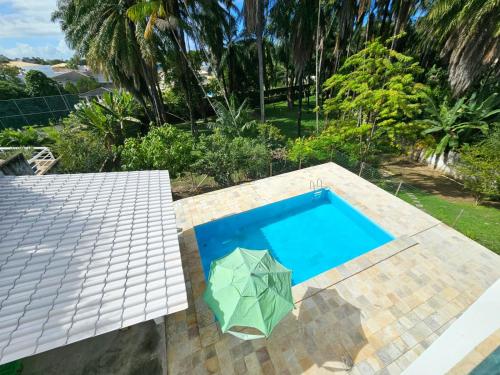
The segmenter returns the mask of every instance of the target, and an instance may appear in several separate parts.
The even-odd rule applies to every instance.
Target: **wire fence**
[[[8,128],[19,129],[26,126],[47,125],[52,121],[56,121],[66,116],[72,111],[74,107],[81,99],[78,95],[69,94],[59,95],[18,99],[0,100],[0,130]]]

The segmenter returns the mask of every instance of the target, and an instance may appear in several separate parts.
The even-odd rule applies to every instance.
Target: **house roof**
[[[45,351],[141,322],[159,317],[188,308],[168,171],[142,171],[87,174],[0,177],[0,364]]]
[[[104,87],[98,87],[98,88],[79,94],[79,97],[83,98],[87,97],[88,98],[90,97],[101,96],[106,92],[111,92],[114,90]]]
[[[53,76],[52,79],[58,82],[63,82],[70,81],[75,82],[83,78],[89,78],[90,76],[81,72],[74,70],[70,70],[70,71]]]

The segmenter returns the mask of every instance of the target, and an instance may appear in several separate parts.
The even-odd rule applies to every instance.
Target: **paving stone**
[[[226,215],[297,195],[309,191],[309,181],[320,178],[338,194],[397,237],[405,236],[418,243],[406,250],[392,254],[375,265],[371,263],[374,257],[368,253],[361,256],[367,258],[356,266],[372,265],[354,275],[349,267],[341,266],[325,272],[317,282],[313,280],[293,288],[296,309],[276,327],[270,338],[247,344],[232,336],[206,327],[217,326],[201,297],[204,287],[204,278],[193,229],[183,228],[188,234],[180,246],[183,264],[192,288],[187,288],[190,311],[186,314],[174,314],[167,317],[169,337],[169,371],[183,369],[181,373],[208,372],[206,367],[207,355],[212,358],[214,347],[220,374],[240,374],[252,372],[286,374],[310,373],[314,374],[331,373],[331,368],[341,369],[349,362],[353,362],[352,374],[375,373],[382,370],[385,374],[399,373],[418,357],[433,340],[439,335],[490,285],[500,277],[500,256],[490,256],[487,250],[415,208],[401,201],[332,163],[295,172],[174,202],[179,209],[177,216],[190,215],[182,221],[186,226],[197,225]],[[186,357],[201,350],[203,355],[196,356],[186,365]],[[338,369],[337,374],[346,372]],[[331,282],[332,286],[322,287]]]

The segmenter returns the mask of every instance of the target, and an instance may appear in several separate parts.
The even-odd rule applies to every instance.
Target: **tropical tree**
[[[425,125],[430,127],[423,131],[423,134],[437,134],[442,136],[435,149],[435,154],[441,154],[448,149],[456,149],[464,141],[464,136],[469,135],[473,131],[480,131],[483,135],[487,134],[491,124],[495,122],[500,112],[500,108],[498,94],[492,94],[483,101],[478,102],[474,93],[467,102],[465,97],[457,100],[454,105],[450,107],[447,101],[442,102],[438,107],[431,98],[427,97],[428,105],[426,109],[428,117],[421,121]]]
[[[257,48],[259,73],[258,77],[259,81],[259,96],[260,118],[260,122],[265,122],[264,90],[264,62],[263,41],[264,25],[265,27],[264,11],[267,1],[265,0],[244,0],[244,17],[246,30],[250,33],[255,34]]]
[[[136,0],[58,0],[58,10],[54,12],[52,17],[54,21],[59,21],[69,46],[75,50],[80,56],[85,57],[88,64],[97,71],[102,71],[111,78],[117,84],[133,94],[145,109],[150,120],[159,123],[163,123],[165,119],[165,112],[160,92],[156,63],[159,58],[159,53],[160,40],[146,40],[143,35],[146,25],[142,23],[135,23],[127,17],[126,10],[134,4]]]
[[[229,107],[226,107],[222,102],[215,102],[214,106],[216,114],[216,118],[214,122],[209,122],[209,127],[214,130],[218,130],[222,134],[229,137],[242,136],[256,126],[256,122],[250,119],[250,112],[248,108],[246,99],[240,106],[236,106],[236,101],[234,97],[231,97]]]
[[[41,96],[45,96],[56,95],[61,94],[61,91],[65,91],[60,89],[57,82],[47,77],[43,72],[35,70],[31,70],[26,73],[25,80],[26,91],[29,96],[37,97]]]
[[[293,7],[289,6],[291,4],[281,1],[276,1],[270,9],[270,21],[268,25],[268,29],[273,39],[273,54],[276,61],[280,63],[284,71],[284,82],[287,89],[287,102],[289,111],[293,108],[293,87],[295,80],[294,70],[291,58],[292,54],[291,46],[292,44],[292,30],[290,26],[291,22],[292,12]]]
[[[292,57],[295,69],[295,73],[299,84],[299,95],[297,121],[297,125],[298,137],[301,137],[302,102],[303,92],[303,82],[304,70],[307,64],[310,59],[314,41],[314,36],[316,28],[314,6],[311,10],[311,5],[317,4],[306,0],[297,0],[293,13],[291,26],[293,31],[292,38]]]
[[[421,101],[424,90],[424,86],[416,81],[416,77],[423,71],[412,58],[386,47],[380,40],[376,39],[368,44],[364,49],[346,59],[341,69],[324,83],[324,90],[331,93],[331,98],[327,99],[324,104],[325,114],[337,114],[340,118],[336,121],[332,121],[331,126],[340,126],[339,131],[352,138],[357,137],[362,145],[359,158],[363,160],[370,152],[373,144],[377,141],[399,147],[413,140],[417,135],[418,124],[415,120],[421,111]]]
[[[77,105],[74,112],[69,117],[69,123],[77,124],[79,128],[84,129],[102,138],[107,148],[111,150],[113,146],[122,145],[126,137],[137,133],[138,129],[142,122],[136,116],[139,111],[135,100],[130,93],[115,91],[110,93],[104,93],[103,97],[96,101],[86,102],[82,102]]]
[[[196,134],[195,111],[195,91],[200,89],[196,74],[197,73],[193,63],[188,56],[188,51],[186,43],[186,33],[190,32],[189,17],[194,17],[193,11],[200,2],[194,2],[189,7],[186,2],[178,0],[143,0],[130,5],[127,11],[128,18],[137,23],[147,22],[144,31],[144,37],[148,40],[154,40],[161,45],[160,49],[162,53],[158,60],[162,66],[164,73],[172,70],[181,87],[184,92],[189,113],[192,133]]]
[[[496,0],[436,0],[432,4],[426,17],[422,19],[419,26],[422,34],[426,35],[426,42],[431,45],[439,44],[441,57],[447,60],[449,65],[449,81],[455,95],[458,96],[474,84],[484,73],[497,77],[500,73],[500,25],[498,21],[500,12],[500,2]]]

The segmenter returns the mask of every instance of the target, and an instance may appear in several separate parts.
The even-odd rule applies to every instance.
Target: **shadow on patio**
[[[276,373],[291,374],[303,373],[308,370],[314,373],[345,373],[350,369],[358,354],[367,342],[361,323],[361,310],[344,299],[336,289],[321,289],[311,288],[307,292],[313,295],[297,304],[297,308],[279,323],[268,340],[262,339],[250,341],[243,341],[228,334],[222,334],[207,306],[199,299],[193,300],[190,295],[190,308],[185,312],[169,316],[168,351],[169,370],[176,374],[207,373],[236,374]]]

